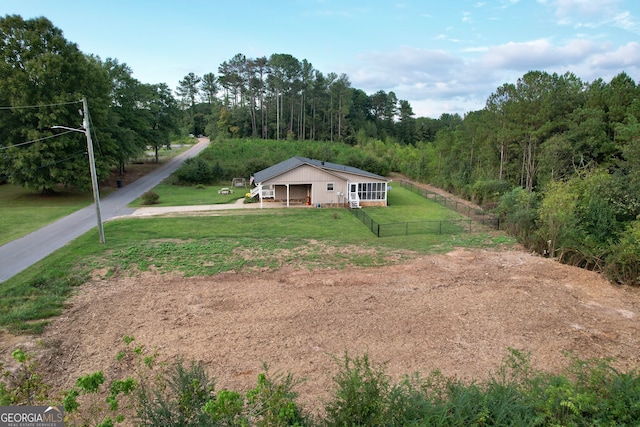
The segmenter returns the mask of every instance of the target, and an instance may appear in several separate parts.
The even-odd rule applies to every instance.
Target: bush
[[[474,183],[469,191],[472,200],[479,205],[483,205],[496,203],[501,195],[511,190],[511,186],[507,181],[501,180],[487,180],[483,181],[481,180]]]
[[[213,178],[213,172],[207,161],[199,157],[187,159],[179,169],[175,173],[180,183],[187,184],[208,184],[212,182]]]
[[[138,417],[140,426],[165,426],[210,425],[210,415],[203,411],[203,407],[213,397],[214,381],[210,380],[201,363],[192,361],[188,366],[183,365],[182,359],[178,359],[176,364],[170,368],[164,376],[156,383],[148,384],[141,384],[138,390],[139,408]]]
[[[605,273],[609,279],[617,283],[636,286],[640,286],[640,219],[633,221],[628,225],[619,242],[611,247],[611,254],[606,258]]]
[[[601,426],[633,426],[640,417],[640,374],[636,369],[625,374],[615,370],[608,359],[582,360],[575,358],[563,374],[549,374],[532,368],[529,354],[512,349],[498,370],[490,375],[487,381],[468,384],[456,378],[449,378],[436,371],[423,378],[417,373],[394,383],[385,372],[385,366],[372,364],[367,355],[353,359],[346,355],[338,361],[340,368],[334,379],[336,387],[325,407],[325,416],[316,420],[306,415],[297,403],[294,388],[300,382],[291,375],[269,374],[266,364],[258,377],[257,386],[244,394],[229,390],[214,391],[214,381],[210,379],[200,362],[183,363],[181,359],[157,370],[153,362],[155,356],[146,356],[143,346],[130,347],[133,337],[124,337],[127,348],[116,357],[130,369],[138,367],[133,377],[109,381],[101,371],[78,378],[74,387],[64,392],[62,403],[72,425],[112,426],[114,422],[122,422],[132,408],[138,415],[135,425],[148,426],[326,426],[504,426]],[[51,401],[47,395],[49,387],[37,373],[30,354],[17,350],[12,355],[21,365],[16,372],[0,369],[0,405],[12,405]]]
[[[159,195],[151,190],[150,190],[144,193],[143,193],[141,197],[143,206],[144,205],[152,205],[157,203],[159,199]]]
[[[352,359],[345,353],[340,372],[333,378],[337,387],[333,400],[326,405],[327,421],[328,426],[373,426],[390,425],[385,413],[387,402],[385,401],[390,389],[390,380],[382,366],[372,366],[366,353],[362,358]]]

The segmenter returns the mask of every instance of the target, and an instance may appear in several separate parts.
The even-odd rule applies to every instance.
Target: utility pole
[[[101,214],[99,192],[93,146],[89,124],[88,106],[86,97],[82,98],[83,109],[82,113],[83,117],[83,123],[82,128],[78,129],[62,126],[52,126],[52,129],[63,129],[83,133],[85,134],[87,142],[88,152],[93,193],[96,210],[97,221],[100,240],[100,243],[104,244],[105,242],[104,232]]]
[[[105,242],[104,232],[101,214],[99,192],[93,146],[89,124],[88,107],[86,97],[83,96],[82,100],[83,106],[83,127],[86,135],[91,174],[94,199],[96,210],[97,220],[99,233],[100,243],[104,244]]]

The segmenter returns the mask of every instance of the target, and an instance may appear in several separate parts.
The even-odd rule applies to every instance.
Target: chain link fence
[[[412,221],[380,224],[361,209],[350,209],[353,214],[373,233],[378,237],[383,237],[418,234],[449,234],[472,233],[474,224],[478,224],[500,230],[500,219],[494,215],[485,212],[479,208],[475,208],[459,201],[419,187],[408,181],[400,180],[394,182],[404,188],[436,202],[467,217],[468,219]]]

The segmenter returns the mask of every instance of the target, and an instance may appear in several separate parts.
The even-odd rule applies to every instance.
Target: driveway
[[[5,281],[36,263],[81,235],[97,227],[96,211],[94,203],[21,238],[6,244],[0,247],[0,282]],[[209,140],[205,138],[200,138],[198,143],[187,151],[177,156],[147,175],[101,199],[101,214],[103,222],[119,216],[132,214],[135,210],[127,207],[127,205],[158,184],[179,167],[187,158],[194,157],[209,145]]]

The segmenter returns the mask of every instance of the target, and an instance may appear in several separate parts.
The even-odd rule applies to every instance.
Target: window
[[[386,200],[386,183],[378,183],[374,182],[372,183],[358,183],[358,195],[361,200]]]
[[[330,182],[328,183],[327,184],[327,191],[334,191],[334,183]]]

